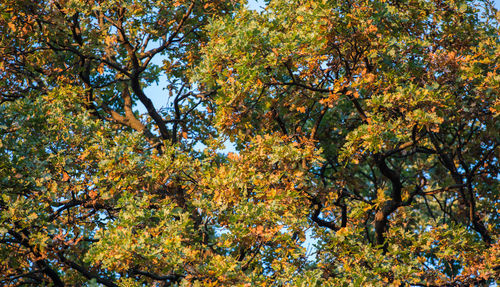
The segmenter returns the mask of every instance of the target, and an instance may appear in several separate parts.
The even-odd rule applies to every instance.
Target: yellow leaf
[[[7,23],[7,24],[12,31],[16,31],[16,26],[11,22]]]
[[[104,65],[102,62],[98,67],[97,69],[98,73],[102,75],[104,72]]]

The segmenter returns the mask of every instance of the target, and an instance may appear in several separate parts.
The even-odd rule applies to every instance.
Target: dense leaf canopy
[[[492,285],[500,276],[500,157],[500,15],[489,1],[447,0],[304,0],[270,0],[261,13],[249,9],[242,0],[0,0],[0,286],[362,286],[371,285],[416,286]],[[161,89],[146,89],[159,84]]]

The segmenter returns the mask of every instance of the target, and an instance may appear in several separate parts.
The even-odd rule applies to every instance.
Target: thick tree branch
[[[58,256],[62,262],[71,268],[77,271],[81,274],[88,279],[95,279],[97,282],[102,284],[108,287],[118,287],[118,285],[116,284],[110,279],[103,277],[102,277],[97,274],[90,271],[81,265],[78,264],[66,258],[62,252],[58,252]]]
[[[165,275],[160,275],[153,273],[136,269],[132,269],[128,271],[131,276],[136,275],[140,275],[148,277],[155,280],[164,281],[172,281],[176,282],[185,277],[184,275],[174,273]]]
[[[333,222],[330,222],[320,218],[319,216],[323,207],[322,203],[315,197],[314,197],[309,200],[311,200],[311,204],[313,208],[313,212],[311,216],[311,220],[312,220],[319,225],[319,226],[328,228],[335,231],[339,230],[339,226],[338,228]]]
[[[157,111],[154,106],[150,98],[145,95],[141,86],[139,78],[139,74],[135,73],[131,78],[131,87],[135,94],[143,104],[145,106],[148,113],[152,118],[155,122],[159,130],[161,137],[165,140],[170,139],[169,133],[165,122],[161,116]]]
[[[40,270],[50,278],[55,286],[60,287],[66,286],[60,278],[58,273],[50,267],[49,263],[44,259],[38,259],[34,262],[36,266],[38,266]],[[28,237],[17,232],[13,230],[9,230],[9,233],[24,246],[29,249],[32,254],[37,258],[43,258],[29,243]]]
[[[394,212],[398,207],[402,205],[402,201],[401,194],[402,185],[400,175],[397,171],[395,171],[388,167],[385,161],[385,157],[380,154],[375,154],[375,162],[377,166],[383,175],[390,180],[392,189],[391,194],[391,200],[385,201],[377,212],[375,216],[375,220],[374,222],[375,226],[376,240],[377,245],[382,246],[386,250],[385,238],[384,234],[387,228],[388,222],[388,216]]]
[[[104,104],[103,103],[102,108],[110,115],[112,120],[123,125],[131,128],[139,132],[143,133],[146,138],[151,145],[157,147],[161,144],[158,140],[141,121],[138,120],[135,116],[132,109],[132,100],[127,85],[124,85],[121,95],[124,101],[124,105],[125,117]]]

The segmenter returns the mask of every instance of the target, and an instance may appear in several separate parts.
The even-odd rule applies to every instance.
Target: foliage
[[[460,0],[364,1],[295,1],[271,0],[259,14],[237,1],[56,0],[0,1],[0,284],[7,286],[29,285],[77,286],[329,286],[400,285],[435,286],[490,284],[498,280],[500,269],[499,164],[500,60],[499,15],[489,2]],[[165,95],[150,95],[145,88],[161,83]],[[227,142],[235,146],[231,152],[222,152]],[[162,99],[163,108],[156,107],[152,99]]]

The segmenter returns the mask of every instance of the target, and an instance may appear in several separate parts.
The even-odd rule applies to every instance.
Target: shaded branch
[[[84,267],[70,260],[64,256],[62,252],[58,252],[57,254],[61,261],[68,266],[73,269],[77,271],[81,274],[88,279],[95,279],[97,282],[109,287],[118,287],[118,285],[113,282],[113,281],[109,279],[104,277],[100,277],[99,275],[88,270]]]
[[[312,220],[319,225],[319,226],[328,228],[335,231],[339,230],[339,227],[338,227],[332,222],[319,218],[319,216],[323,207],[323,204],[315,197],[314,196],[311,200],[311,204],[314,209],[313,214],[312,212],[311,220]]]
[[[52,281],[55,286],[60,287],[64,287],[65,285],[61,279],[60,279],[59,275],[56,271],[52,269],[47,261],[43,259],[35,260],[35,265],[39,267],[40,271],[47,275]],[[43,258],[29,243],[28,237],[17,232],[13,230],[7,231],[17,240],[24,246],[29,249],[31,253],[32,253],[38,258]]]
[[[184,275],[172,273],[172,274],[163,275],[159,275],[154,273],[149,272],[136,269],[132,269],[128,271],[131,276],[136,275],[140,275],[148,277],[155,280],[166,281],[178,281],[186,276],[184,276]]]

